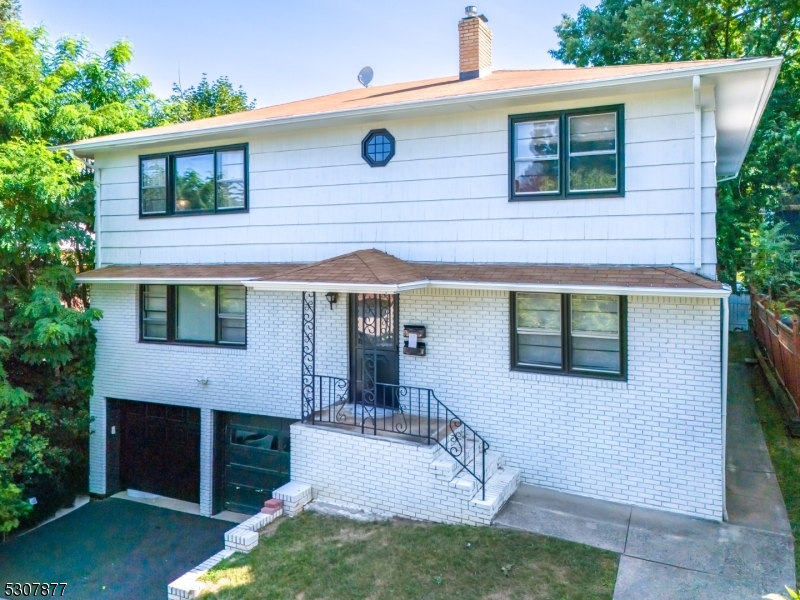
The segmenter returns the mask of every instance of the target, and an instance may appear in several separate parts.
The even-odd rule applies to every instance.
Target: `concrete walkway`
[[[683,600],[719,598],[758,599],[769,592],[784,592],[784,585],[795,586],[794,544],[786,511],[755,410],[751,379],[753,366],[738,363],[729,365],[727,484],[728,522],[719,523],[571,495],[526,485],[521,486],[494,521],[495,525],[524,530],[578,542],[620,553],[620,564],[613,600],[671,600],[679,598]]]

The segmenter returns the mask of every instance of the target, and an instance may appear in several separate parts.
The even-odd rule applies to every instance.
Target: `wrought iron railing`
[[[311,424],[324,423],[357,428],[364,434],[390,433],[396,436],[413,438],[429,445],[438,444],[466,471],[477,480],[481,490],[482,498],[485,499],[486,455],[489,445],[478,433],[437,398],[432,389],[381,383],[372,386],[364,386],[363,382],[328,376],[314,375],[312,387],[304,383],[304,396],[302,420]]]

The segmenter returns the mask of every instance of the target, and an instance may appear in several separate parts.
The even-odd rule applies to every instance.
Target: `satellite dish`
[[[372,67],[367,66],[362,68],[358,75],[358,80],[364,87],[368,87],[373,78],[374,73]]]

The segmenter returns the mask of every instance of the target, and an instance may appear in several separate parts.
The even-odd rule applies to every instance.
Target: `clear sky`
[[[464,15],[465,0],[407,0],[399,2],[368,2],[352,0],[285,0],[279,1],[210,0],[22,0],[22,16],[27,26],[45,24],[52,36],[85,35],[97,51],[103,51],[113,41],[125,37],[133,43],[135,52],[132,70],[148,76],[157,95],[168,96],[179,77],[185,88],[199,81],[204,71],[212,80],[226,74],[236,86],[240,85],[261,106],[332,93],[359,86],[355,76],[367,64],[375,70],[373,86],[456,74],[458,69],[457,21]],[[480,13],[484,13],[493,32],[493,65],[495,69],[532,69],[560,67],[546,52],[558,44],[553,29],[564,12],[575,15],[581,3],[577,0],[486,0],[476,3]]]

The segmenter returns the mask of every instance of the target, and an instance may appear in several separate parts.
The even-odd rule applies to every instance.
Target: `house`
[[[578,69],[491,71],[491,34],[485,18],[471,9],[459,22],[460,74],[431,80],[367,87],[237,114],[76,142],[67,147],[78,156],[93,160],[97,191],[97,266],[77,278],[90,286],[92,306],[101,309],[92,408],[90,491],[101,496],[132,488],[199,503],[202,515],[221,511],[256,512],[275,489],[290,481],[311,486],[314,498],[367,510],[445,522],[488,523],[520,482],[586,496],[717,520],[725,518],[725,419],[728,288],[716,280],[715,187],[738,173],[780,68],[780,59],[723,60]]]

